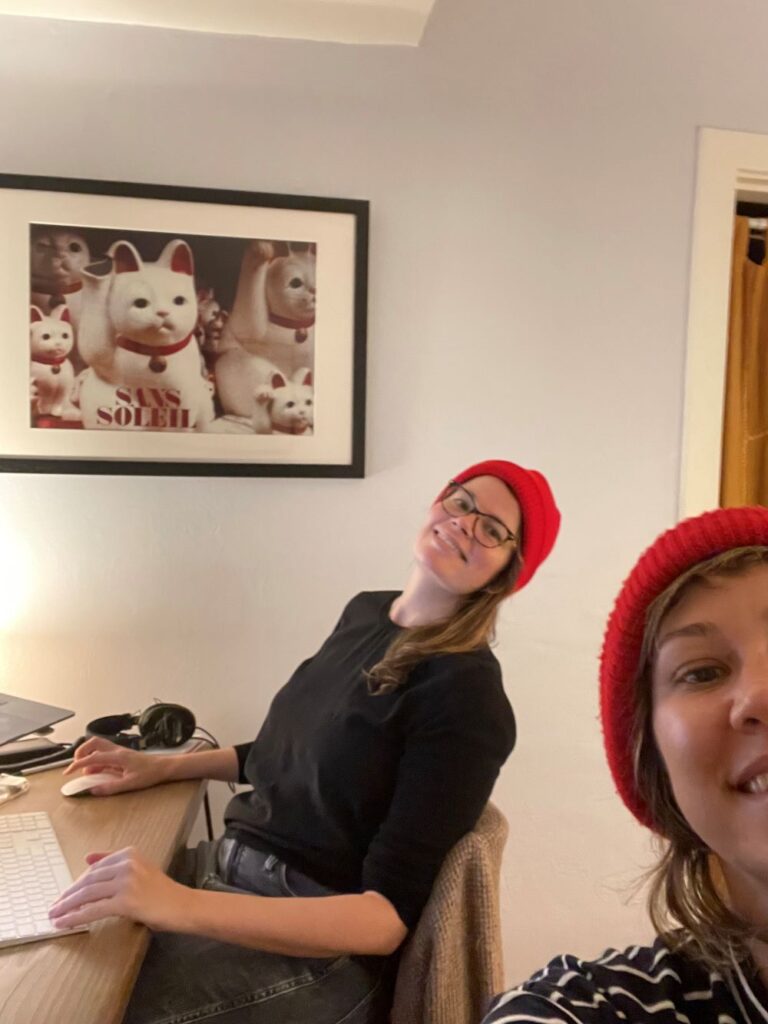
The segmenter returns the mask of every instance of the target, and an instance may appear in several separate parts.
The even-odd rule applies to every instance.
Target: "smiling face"
[[[768,899],[768,564],[759,564],[735,576],[717,576],[692,584],[676,606],[664,618],[659,629],[652,675],[652,722],[655,741],[666,768],[677,805],[694,832],[719,856],[733,899],[751,907],[758,892],[762,901]]]
[[[414,553],[418,564],[446,590],[455,595],[465,595],[482,589],[508,565],[514,551],[514,544],[508,540],[499,547],[489,548],[480,544],[472,534],[476,515],[453,516],[446,511],[438,499],[431,507],[426,521],[416,538]],[[519,504],[509,488],[500,480],[492,476],[478,476],[467,481],[462,485],[472,497],[479,511],[494,516],[513,534],[519,534],[521,525],[521,512]]]

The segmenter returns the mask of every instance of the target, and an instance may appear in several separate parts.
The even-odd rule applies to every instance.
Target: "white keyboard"
[[[47,813],[33,812],[0,816],[0,947],[35,941],[87,929],[83,927],[70,930],[56,929],[48,919],[48,908],[73,881]]]

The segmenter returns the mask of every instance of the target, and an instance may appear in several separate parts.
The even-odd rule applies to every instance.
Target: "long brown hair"
[[[394,638],[381,660],[367,673],[368,689],[373,696],[390,693],[402,684],[411,670],[420,662],[435,655],[469,652],[491,642],[495,636],[495,628],[500,604],[511,591],[522,569],[522,560],[518,544],[505,567],[483,588],[465,596],[458,608],[449,617],[430,624],[404,629]]]
[[[718,859],[692,829],[682,814],[674,797],[670,780],[653,735],[652,676],[661,624],[669,612],[676,607],[694,583],[705,583],[715,576],[739,576],[760,565],[768,563],[768,547],[754,546],[729,550],[689,568],[649,605],[636,681],[633,729],[633,756],[636,787],[650,812],[658,836],[659,860],[644,876],[649,883],[648,910],[655,929],[671,949],[688,948],[697,958],[715,970],[728,969],[735,960],[748,956],[747,940],[756,937],[765,938],[761,931],[737,915],[729,906]]]

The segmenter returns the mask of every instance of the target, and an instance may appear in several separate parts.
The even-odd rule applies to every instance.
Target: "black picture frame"
[[[0,174],[0,295],[6,315],[0,386],[0,472],[208,476],[363,477],[365,468],[365,426],[369,201],[196,187]],[[265,374],[280,360],[280,374],[270,380],[288,384],[293,365],[307,406],[314,400],[314,425],[285,428],[269,420],[278,403],[266,394],[285,396],[289,392],[259,390],[251,424],[223,371],[222,352],[207,352],[208,330],[196,321],[195,337],[185,342],[187,381],[193,344],[200,350],[201,370],[212,398],[214,414],[170,421],[171,413],[141,408],[147,396],[163,405],[173,388],[143,386],[150,367],[163,366],[152,383],[176,369],[175,355],[155,360],[144,351],[124,358],[147,362],[119,389],[117,362],[89,361],[77,338],[68,358],[76,385],[64,410],[40,395],[48,386],[46,360],[30,349],[30,316],[72,318],[74,333],[93,338],[92,315],[85,326],[73,309],[92,310],[94,300],[79,270],[109,276],[112,289],[131,247],[145,265],[155,263],[165,239],[181,240],[193,254],[196,310],[217,305],[231,364],[233,346],[244,348],[243,363]],[[297,287],[318,300],[305,322],[272,314],[270,286],[298,260],[306,280]],[[65,239],[85,249],[89,261],[67,271],[80,282],[76,296],[51,279]],[[269,265],[259,301],[239,298],[237,279],[247,260]],[[119,396],[87,415],[78,405],[77,388],[88,378],[91,396],[94,380]],[[251,309],[268,318],[267,333],[237,327],[249,320]],[[97,334],[101,338],[126,338],[111,326]],[[305,335],[312,340],[311,374],[299,379],[310,363]],[[249,316],[226,317],[225,302]]]

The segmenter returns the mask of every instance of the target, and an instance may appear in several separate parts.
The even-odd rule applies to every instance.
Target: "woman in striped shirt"
[[[496,998],[484,1024],[535,1022],[666,1024],[768,1023],[768,508],[720,509],[686,521],[663,534],[641,557],[621,589],[606,630],[601,661],[601,711],[607,759],[619,793],[631,812],[659,837],[662,852],[651,878],[649,909],[658,937],[653,946],[609,951],[591,963],[569,955],[556,959],[521,986]]]

